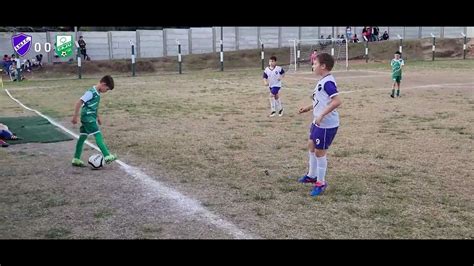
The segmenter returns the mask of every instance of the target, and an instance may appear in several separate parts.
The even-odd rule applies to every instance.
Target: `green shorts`
[[[82,124],[80,128],[80,134],[83,135],[93,135],[100,132],[100,130],[96,121],[92,122],[81,122]]]
[[[392,76],[393,81],[398,82],[396,83],[400,83],[400,82],[402,78],[401,76]]]

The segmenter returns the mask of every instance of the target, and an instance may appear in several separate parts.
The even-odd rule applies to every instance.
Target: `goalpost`
[[[346,39],[301,39],[297,40],[289,40],[290,44],[290,63],[289,70],[297,72],[300,68],[311,71],[311,67],[310,57],[314,49],[316,49],[318,54],[323,53],[327,53],[332,55],[335,60],[335,64],[333,70],[348,70],[348,43]]]

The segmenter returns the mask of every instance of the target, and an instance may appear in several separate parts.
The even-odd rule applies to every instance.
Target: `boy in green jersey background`
[[[392,88],[392,92],[390,96],[393,98],[395,97],[395,85],[397,85],[397,97],[400,97],[400,85],[402,77],[402,68],[404,65],[404,61],[401,57],[401,54],[398,50],[394,55],[394,59],[391,60],[392,74],[392,78],[394,82]]]

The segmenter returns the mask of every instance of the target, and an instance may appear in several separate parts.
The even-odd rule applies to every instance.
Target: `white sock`
[[[275,100],[272,96],[271,101],[271,110],[273,113],[276,109],[275,110],[276,102]]]
[[[312,178],[316,178],[317,174],[317,168],[318,164],[317,163],[317,159],[314,153],[315,152],[309,152],[309,167],[308,176]]]
[[[325,156],[321,157],[316,157],[317,163],[317,180],[323,182],[325,182],[325,176],[327,168],[327,157]]]
[[[281,110],[282,108],[282,106],[280,98],[277,100],[276,101],[276,106],[277,110]]]

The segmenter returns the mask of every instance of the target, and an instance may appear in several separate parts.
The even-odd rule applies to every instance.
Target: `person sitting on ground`
[[[347,43],[346,42],[344,35],[341,34],[340,37],[342,45],[343,44]]]
[[[2,68],[4,69],[7,74],[9,74],[9,69],[12,62],[10,57],[6,54],[5,54],[3,58],[2,64]]]
[[[10,131],[8,127],[4,124],[0,123],[0,145],[3,147],[7,147],[10,145],[4,140],[18,140],[21,138],[18,138],[15,134]]]
[[[21,65],[22,70],[24,71],[31,72],[32,68],[32,64],[30,60],[31,59],[26,59],[22,62],[24,63]]]
[[[353,38],[352,36],[352,42],[355,43],[359,43],[359,38],[358,40],[357,34],[354,34]]]
[[[10,76],[12,80],[13,81],[17,81],[17,78],[19,75],[17,67],[17,65],[16,61],[12,61],[14,62],[12,63],[9,70]],[[21,76],[21,80],[24,80],[25,79],[24,76]]]
[[[35,56],[36,58],[36,62],[33,63],[33,67],[34,67],[38,66],[42,68],[42,63],[43,55],[41,54],[39,54]]]

